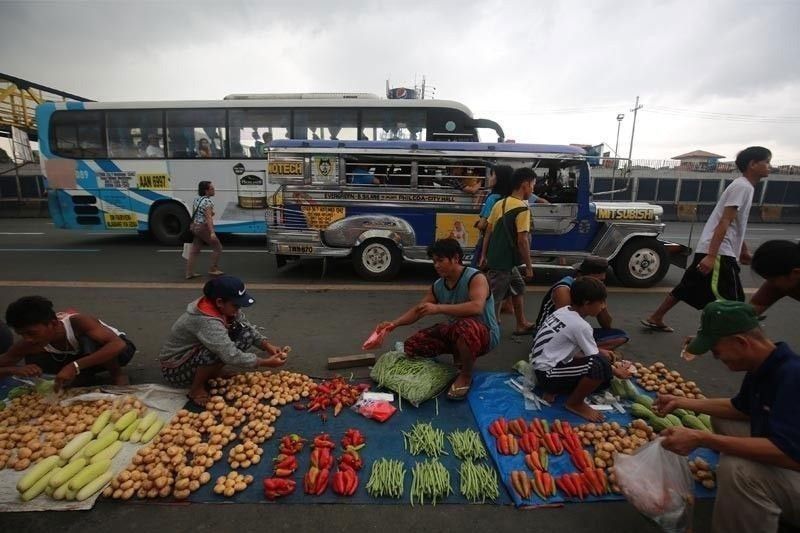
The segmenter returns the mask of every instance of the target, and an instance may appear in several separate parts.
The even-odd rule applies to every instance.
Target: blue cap
[[[246,291],[245,283],[237,277],[227,275],[223,275],[212,279],[205,284],[203,291],[205,296],[212,299],[221,298],[232,302],[241,307],[248,307],[256,302]]]

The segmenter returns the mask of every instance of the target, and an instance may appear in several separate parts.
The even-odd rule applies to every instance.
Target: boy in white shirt
[[[664,323],[664,317],[680,300],[701,311],[708,303],[718,300],[731,300],[744,301],[744,292],[739,276],[740,264],[749,265],[751,257],[744,239],[755,187],[761,179],[769,176],[771,153],[767,148],[753,146],[741,151],[736,158],[736,165],[743,175],[736,179],[725,189],[705,224],[696,248],[692,264],[687,268],[680,282],[665,299],[654,313],[641,321],[642,325],[655,331],[672,332],[672,328]]]
[[[599,315],[606,306],[607,292],[604,283],[594,278],[586,277],[575,280],[570,289],[572,305],[559,308],[547,317],[536,336],[529,356],[535,372],[537,384],[545,391],[545,399],[552,401],[556,394],[564,393],[569,394],[564,408],[590,421],[600,421],[604,418],[601,413],[591,408],[584,400],[596,390],[607,388],[613,375],[623,378],[630,377],[628,366],[612,367],[612,352],[598,348],[593,335],[593,328],[583,317]]]

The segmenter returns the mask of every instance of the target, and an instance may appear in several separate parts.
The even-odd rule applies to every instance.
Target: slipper
[[[191,273],[193,274],[187,274],[185,277],[186,280],[190,280],[201,276],[202,275],[195,273]]]
[[[537,328],[536,329],[536,324],[533,324],[527,328],[523,330],[515,330],[511,335],[518,336],[531,335],[536,332]]]
[[[209,271],[208,274],[212,276],[220,276],[224,274],[224,272],[218,269],[214,269]]]
[[[661,332],[670,333],[674,332],[674,329],[666,325],[662,325],[656,324],[645,319],[641,319],[640,323],[647,328],[652,330]]]
[[[471,384],[466,386],[457,387],[453,384],[449,389],[447,394],[447,398],[454,401],[462,401],[466,398],[471,387]]]

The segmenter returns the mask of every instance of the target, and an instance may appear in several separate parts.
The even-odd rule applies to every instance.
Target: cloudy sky
[[[732,158],[740,148],[756,143],[773,149],[775,163],[800,163],[800,0],[560,0],[405,1],[297,0],[276,2],[133,0],[0,0],[0,71],[98,100],[217,99],[231,93],[349,91],[383,93],[387,77],[395,84],[408,86],[425,75],[437,98],[461,101],[477,116],[498,120],[510,138],[525,142],[615,144],[618,113],[625,113],[619,142],[621,156],[628,154],[635,96],[640,95],[643,106],[637,120],[633,158],[664,159],[699,148]]]

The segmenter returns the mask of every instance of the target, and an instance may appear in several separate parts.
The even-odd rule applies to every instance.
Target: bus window
[[[221,109],[201,109],[196,110],[168,110],[166,119],[167,123],[168,157],[173,158],[218,158],[225,157],[225,148],[226,144],[225,111]]]
[[[481,161],[451,161],[441,164],[420,166],[418,183],[421,188],[437,188],[456,189],[475,196],[485,185],[487,172],[487,166]]]
[[[426,135],[426,114],[424,110],[401,109],[364,109],[362,113],[362,133],[361,140],[380,141],[403,140],[424,140]]]
[[[403,158],[348,158],[345,163],[346,182],[348,186],[358,186],[379,185],[393,187],[409,187],[411,180],[411,159]]]
[[[103,122],[102,111],[64,111],[54,113],[51,125],[51,143],[54,153],[60,156],[70,158],[103,158],[107,156],[102,130]]]
[[[299,139],[322,140],[359,140],[359,136],[357,114],[357,110],[349,110],[307,109],[294,111],[294,138]]]
[[[286,110],[236,109],[229,112],[230,141],[230,156],[236,158],[265,158],[264,146],[271,141],[290,137],[290,112]]]
[[[107,120],[107,129],[109,152],[110,157],[117,158],[153,158],[164,157],[162,110],[150,110],[144,111],[136,110],[126,111],[110,111],[106,112]]]
[[[473,125],[473,119],[458,110],[441,108],[443,109],[430,109],[427,114],[428,123],[427,134],[427,140],[434,141],[462,141],[467,142],[478,141],[477,133]]]

